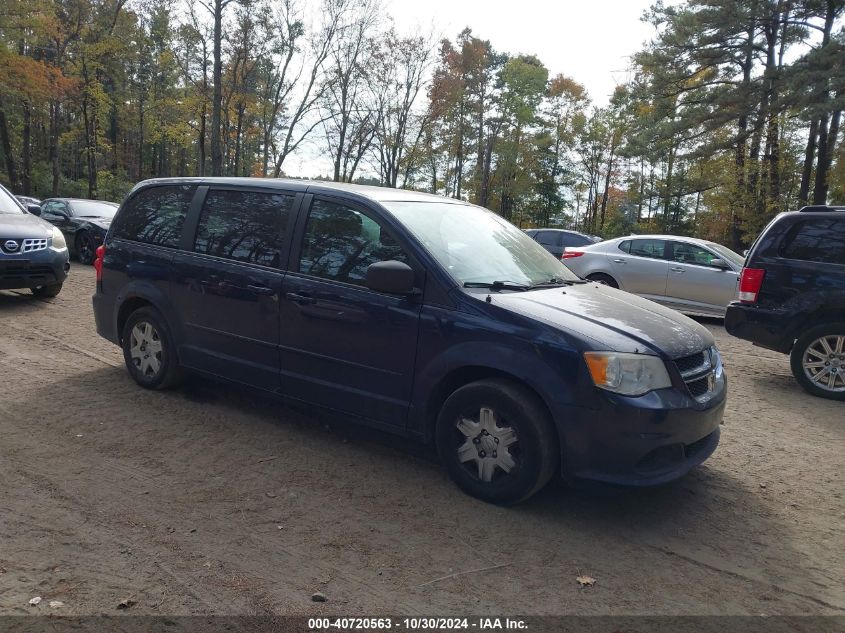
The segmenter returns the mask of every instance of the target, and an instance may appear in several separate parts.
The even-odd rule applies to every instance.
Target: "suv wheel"
[[[36,287],[31,289],[32,294],[39,298],[52,298],[57,296],[61,292],[63,285],[62,283],[47,285]]]
[[[792,350],[790,359],[792,372],[798,382],[805,390],[814,395],[837,400],[845,400],[845,323],[829,323],[812,328],[799,337]]]
[[[178,383],[181,376],[170,331],[160,313],[153,308],[145,307],[137,310],[130,315],[123,329],[122,342],[125,362],[131,376],[140,386],[151,389],[165,389]]]
[[[559,447],[554,429],[548,413],[537,397],[524,387],[507,380],[493,379],[474,382],[455,391],[444,403],[437,420],[436,439],[438,452],[450,475],[457,485],[468,494],[489,502],[505,505],[517,503],[528,498],[544,487],[557,469],[559,462]]]

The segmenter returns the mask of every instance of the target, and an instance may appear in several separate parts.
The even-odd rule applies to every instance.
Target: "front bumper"
[[[559,427],[563,437],[562,473],[565,479],[582,479],[634,486],[657,485],[680,478],[707,459],[715,450],[719,441],[721,424],[727,399],[727,380],[723,377],[717,390],[706,403],[701,403],[671,388],[660,390],[635,398],[604,393],[598,409],[572,408],[569,421]]]
[[[797,321],[796,315],[791,314],[783,310],[771,309],[755,305],[732,302],[727,307],[724,324],[728,333],[736,337],[750,341],[759,346],[783,353],[788,353],[794,339],[789,335]]]
[[[57,252],[50,247],[42,250],[24,254],[11,256],[6,254],[0,254],[0,290],[32,288],[63,283],[67,276],[69,269],[69,256],[67,248]]]

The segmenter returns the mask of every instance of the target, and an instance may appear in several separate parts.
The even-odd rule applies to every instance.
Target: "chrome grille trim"
[[[694,399],[700,402],[708,400],[713,392],[718,364],[718,350],[705,349],[693,355],[677,359],[674,361],[689,393]]]
[[[49,239],[45,238],[40,239],[36,238],[28,238],[23,240],[22,246],[20,250],[23,253],[28,253],[43,250],[49,247]]]

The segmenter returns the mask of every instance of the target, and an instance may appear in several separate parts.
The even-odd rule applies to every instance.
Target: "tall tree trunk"
[[[6,163],[7,171],[11,187],[14,191],[18,191],[20,187],[20,183],[18,177],[17,168],[12,149],[7,119],[2,102],[0,102],[0,145],[2,148]]]
[[[222,87],[222,15],[225,4],[223,0],[214,0],[213,54],[213,85],[211,135],[212,176],[221,176],[223,172],[223,153],[221,133]]]
[[[798,200],[799,204],[806,205],[809,200],[809,194],[810,184],[815,158],[816,146],[818,134],[819,120],[814,118],[810,125],[808,140],[805,151],[805,155],[802,170],[801,181],[798,196]]]
[[[31,138],[31,106],[27,101],[22,104],[23,110],[22,147],[22,157],[21,186],[23,195],[31,196],[31,177],[32,161]]]
[[[814,204],[826,204],[829,187],[829,173],[833,160],[836,141],[839,130],[841,115],[841,110],[836,110],[831,118],[830,127],[824,136],[824,141],[822,141],[822,135],[820,130],[819,155],[817,165],[813,199]]]
[[[58,101],[51,101],[50,106],[49,137],[49,143],[48,156],[51,167],[51,197],[59,196],[60,175],[58,149],[59,125],[58,119],[60,107]]]

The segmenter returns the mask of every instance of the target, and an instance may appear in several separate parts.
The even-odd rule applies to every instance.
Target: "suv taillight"
[[[758,299],[759,294],[765,274],[765,269],[747,268],[743,268],[741,273],[738,296],[739,300],[744,303],[756,303]]]
[[[96,257],[93,265],[95,269],[96,273],[96,280],[98,283],[102,281],[102,277],[103,259],[105,255],[106,249],[105,245],[101,245],[95,250]]]
[[[567,259],[577,257],[584,255],[584,251],[575,251],[565,250],[561,256],[561,259]]]

